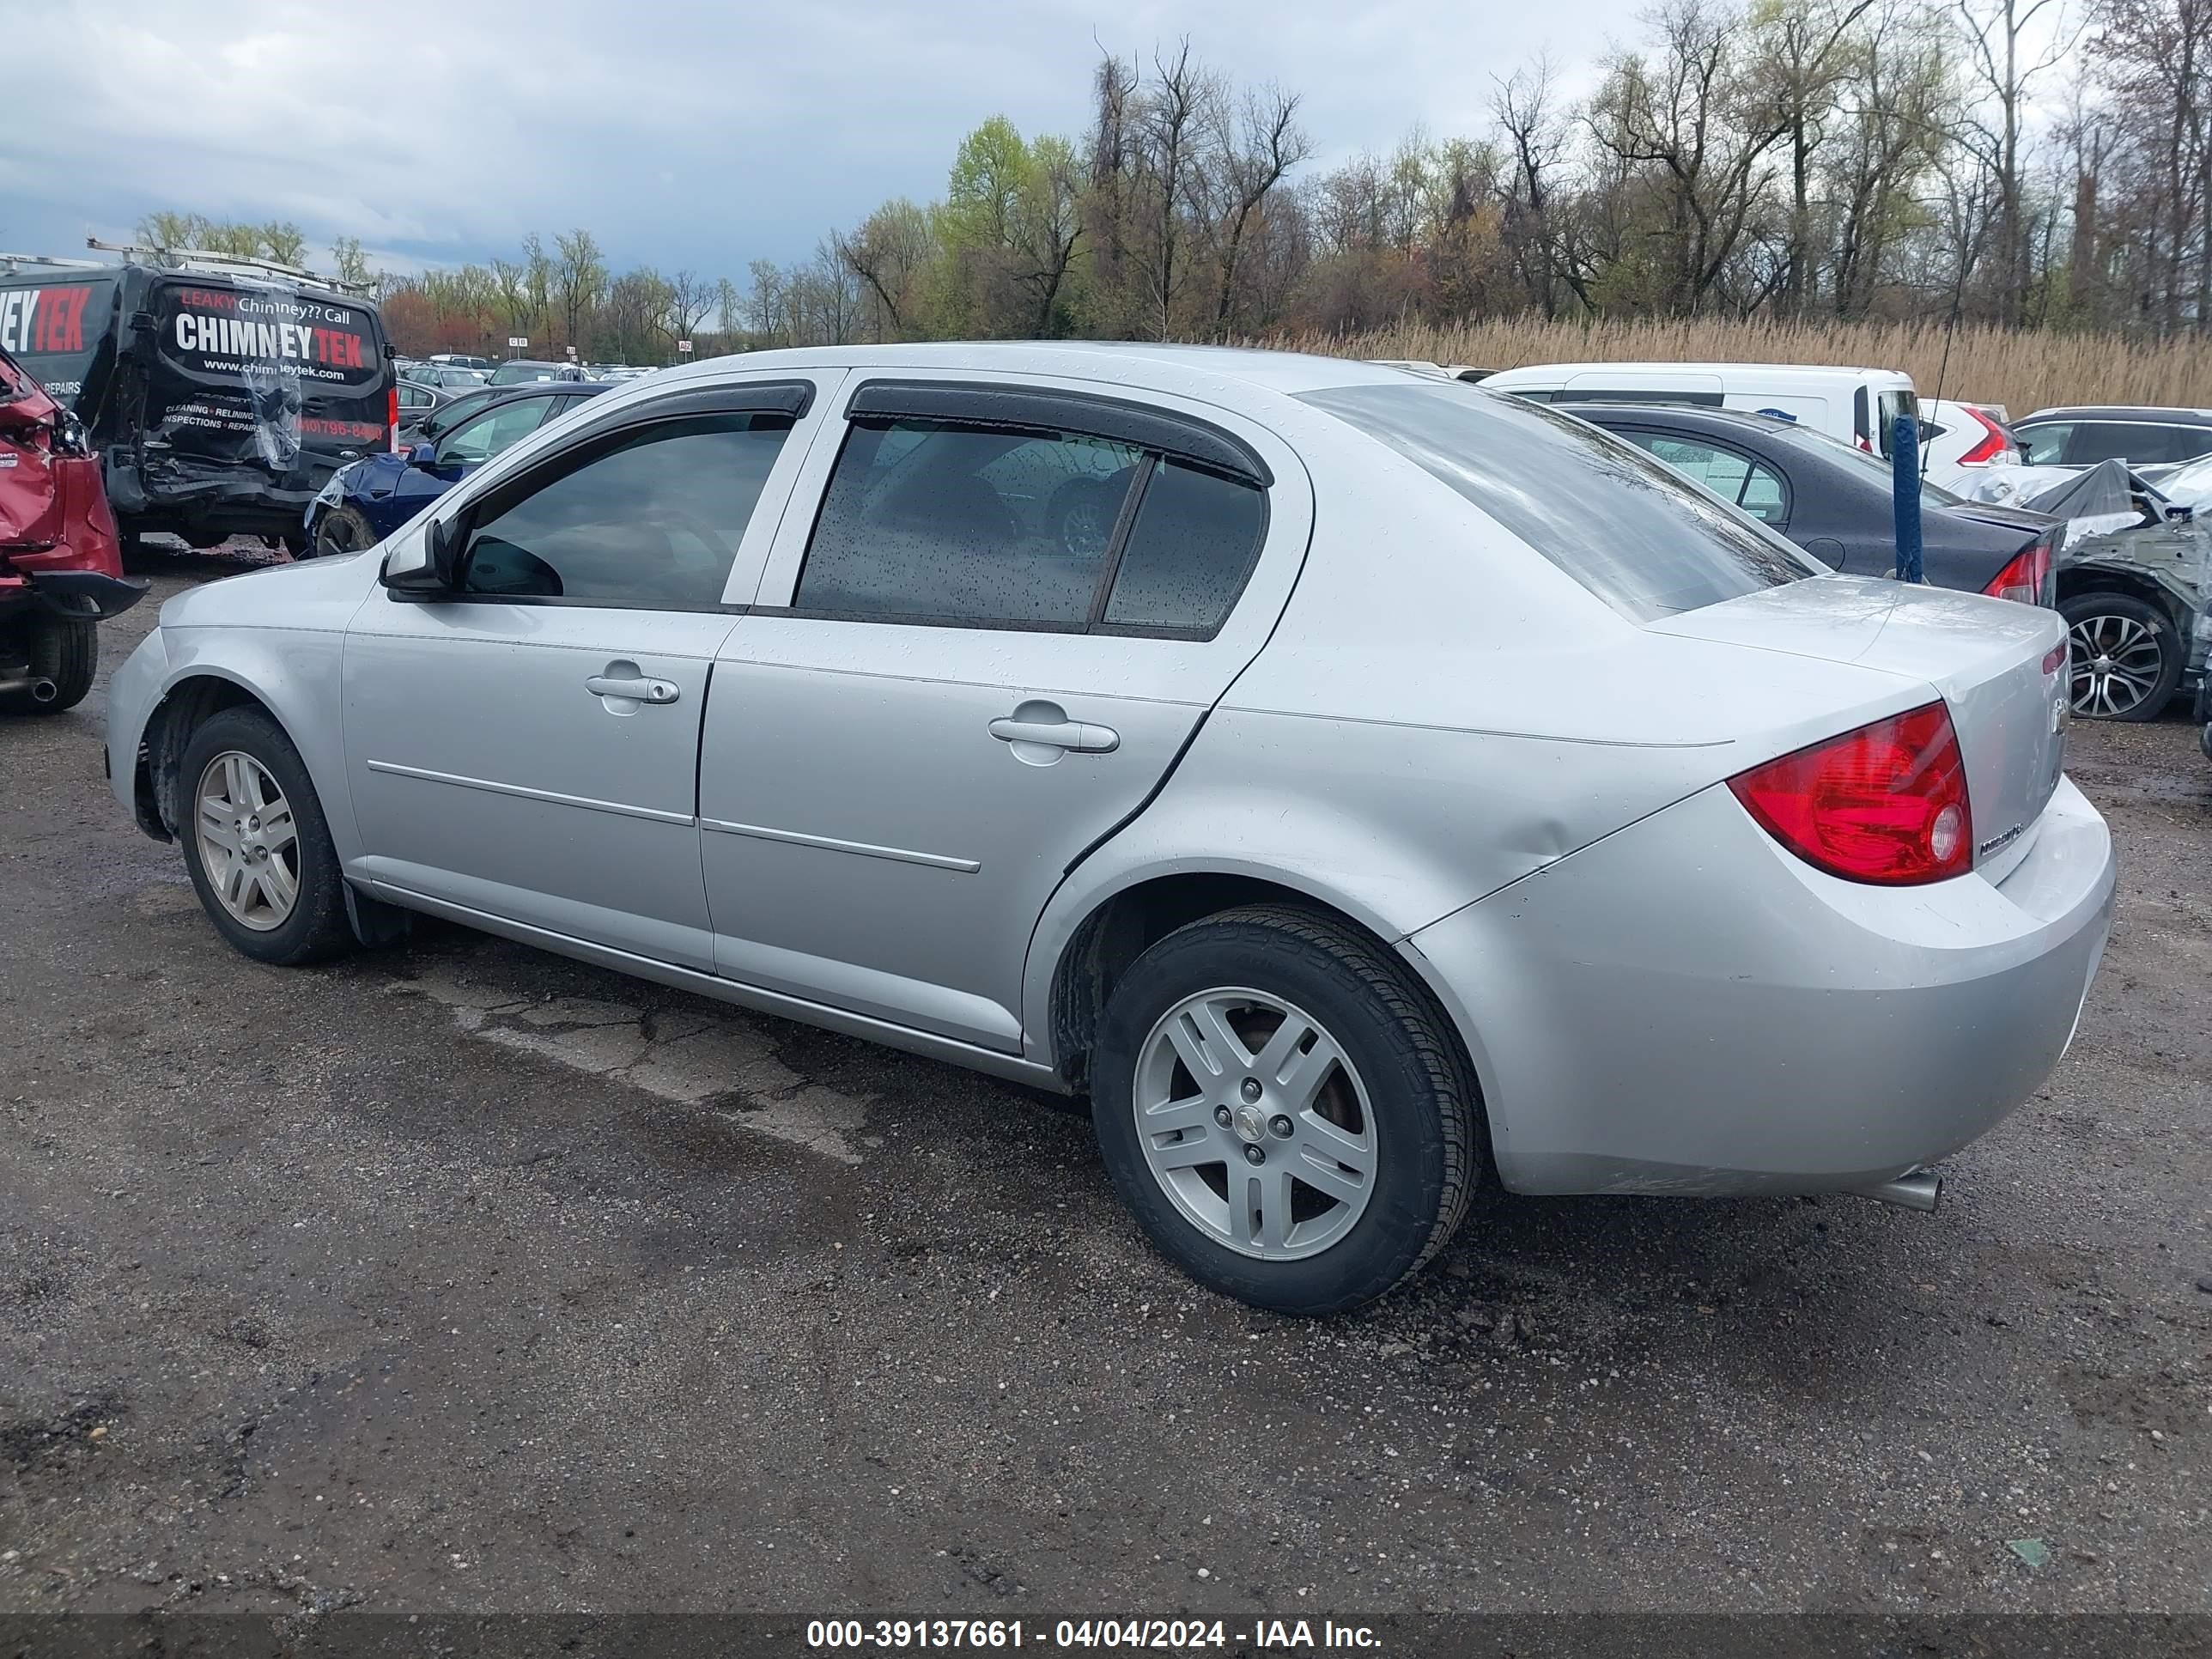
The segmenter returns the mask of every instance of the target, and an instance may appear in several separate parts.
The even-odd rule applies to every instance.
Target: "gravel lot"
[[[139,837],[101,783],[100,695],[68,716],[0,726],[0,1610],[731,1610],[1050,1618],[1202,1609],[1238,1618],[1397,1609],[2212,1610],[2212,775],[2185,724],[2074,729],[2073,774],[2112,819],[2124,856],[2119,923],[2072,1052],[2036,1102],[1951,1163],[1945,1207],[1931,1218],[1856,1201],[1496,1200],[1413,1286],[1353,1319],[1290,1322],[1201,1296],[1150,1254],[1111,1196],[1081,1116],[1019,1090],[441,927],[402,950],[298,972],[258,968],[224,948],[198,912],[176,851]],[[236,562],[176,558],[155,599]],[[152,599],[110,629],[112,662],[155,619]]]

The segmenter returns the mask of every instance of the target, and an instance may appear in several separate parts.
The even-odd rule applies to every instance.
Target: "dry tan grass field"
[[[1642,360],[1753,362],[1902,368],[1925,398],[1942,396],[2002,404],[2015,417],[2051,404],[2099,402],[2212,406],[2212,341],[2200,336],[2160,341],[2096,333],[2012,332],[1981,326],[1959,328],[1944,367],[1945,337],[1941,324],[1742,322],[1718,319],[1547,322],[1534,318],[1500,319],[1452,326],[1407,324],[1346,337],[1303,336],[1268,342],[1297,349],[1365,358],[1415,359],[1496,369],[1548,362]]]

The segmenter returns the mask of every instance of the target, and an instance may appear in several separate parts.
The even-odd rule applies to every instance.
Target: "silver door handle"
[[[1084,752],[1109,753],[1119,748],[1119,734],[1111,728],[1085,723],[1027,721],[1007,718],[993,719],[988,728],[992,736],[1007,743],[1024,743]]]
[[[647,678],[614,678],[594,675],[585,681],[586,690],[596,696],[623,698],[657,705],[671,704],[678,700],[680,690],[673,684],[665,680]]]

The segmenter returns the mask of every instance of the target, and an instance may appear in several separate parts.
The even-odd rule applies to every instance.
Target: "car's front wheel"
[[[235,949],[258,960],[289,966],[338,953],[352,943],[339,865],[318,797],[298,752],[275,720],[257,708],[234,708],[220,711],[196,727],[185,748],[178,775],[184,788],[179,832],[191,882],[213,925]]]
[[[2171,618],[2156,605],[2127,593],[2098,592],[2072,595],[2059,606],[2069,627],[2069,700],[2073,714],[2082,718],[2133,722],[2153,720],[2163,711],[2179,685],[2184,665],[2181,638]]]
[[[1111,1178],[1154,1244],[1203,1285],[1263,1308],[1302,1315],[1335,1312],[1379,1297],[1441,1249],[1463,1215],[1479,1177],[1481,1154],[1471,1088],[1439,1012],[1385,950],[1338,921],[1297,908],[1258,905],[1206,918],[1173,933],[1146,950],[1115,987],[1102,1024],[1094,1071],[1093,1121]]]
[[[364,514],[352,506],[341,505],[326,511],[317,522],[311,544],[314,556],[342,556],[363,550],[374,545],[380,538]]]

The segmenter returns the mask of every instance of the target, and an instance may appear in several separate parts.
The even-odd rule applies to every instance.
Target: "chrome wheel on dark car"
[[[2171,622],[2149,603],[2126,594],[2097,593],[2070,599],[2062,607],[2069,624],[2069,697],[2072,713],[2084,719],[2140,721],[2155,719],[2172,696],[2181,672],[2178,643]]]

